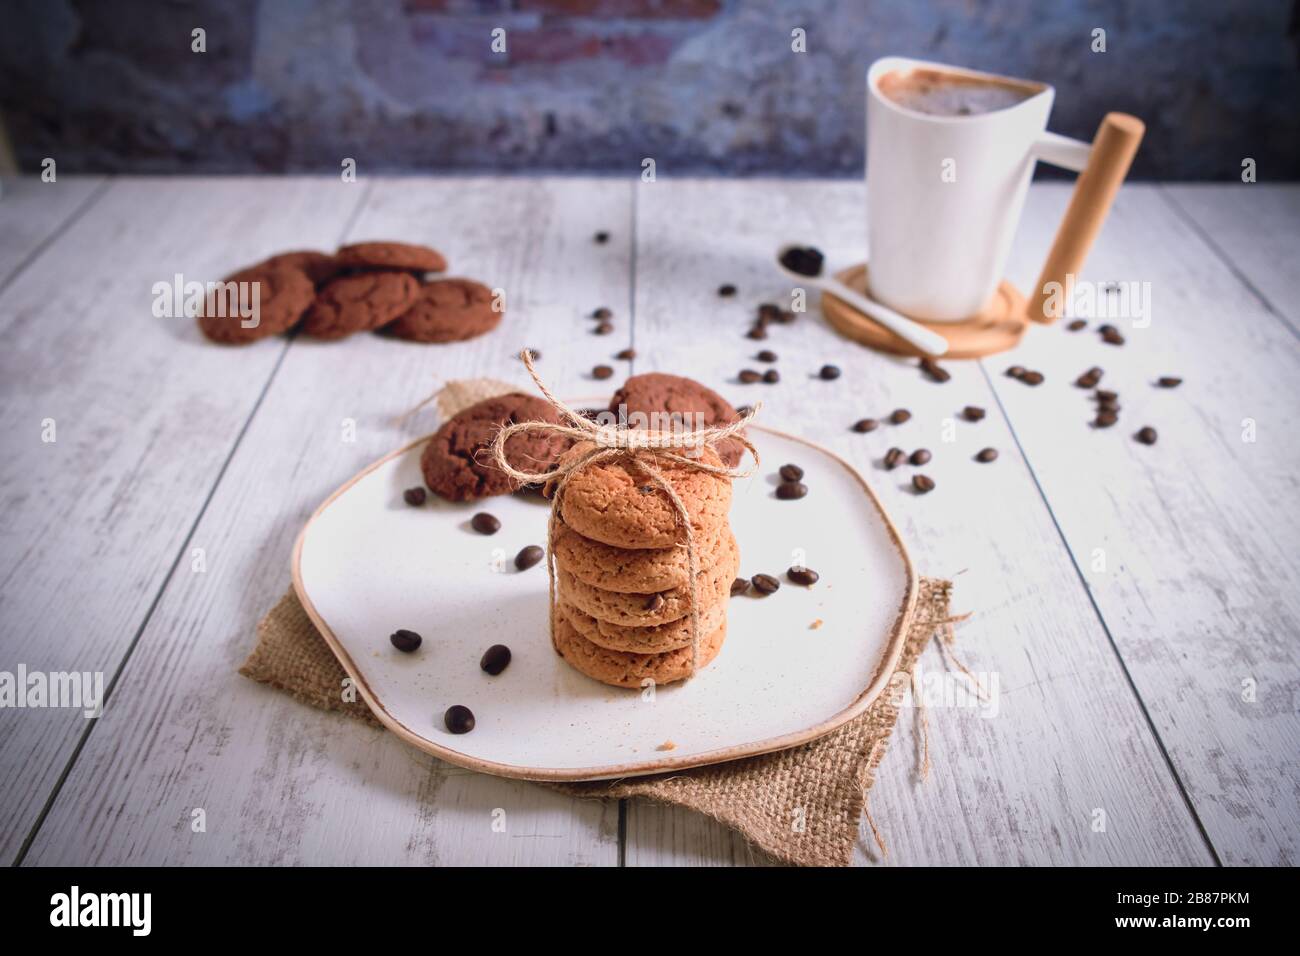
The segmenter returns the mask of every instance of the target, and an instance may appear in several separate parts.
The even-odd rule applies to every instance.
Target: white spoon
[[[799,244],[788,244],[778,251],[777,265],[782,273],[802,286],[810,286],[832,294],[841,299],[878,324],[887,329],[928,355],[937,356],[945,354],[949,345],[945,338],[879,303],[864,297],[829,275],[808,276],[789,269],[779,260],[789,248],[794,248]]]

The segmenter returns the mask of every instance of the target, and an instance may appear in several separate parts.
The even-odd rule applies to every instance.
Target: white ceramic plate
[[[761,427],[749,430],[765,464],[754,476],[735,482],[731,519],[745,577],[764,571],[783,580],[777,594],[731,599],[727,639],[717,659],[690,681],[645,692],[608,687],[579,674],[557,656],[549,643],[545,563],[519,573],[512,558],[526,544],[544,545],[549,505],[540,498],[505,496],[457,506],[431,496],[422,509],[404,505],[402,490],[423,484],[418,464],[423,439],[384,458],[347,483],[321,506],[300,534],[293,556],[293,583],[305,608],[381,721],[413,745],[463,767],[525,779],[576,780],[631,776],[702,765],[780,749],[824,735],[863,711],[882,690],[895,666],[917,590],[916,574],[894,528],[865,482],[847,463],[817,446]],[[785,461],[801,464],[810,493],[798,501],[775,499],[775,471]],[[510,646],[514,659],[504,673],[492,678],[478,668],[482,652],[496,642]],[[477,719],[472,733],[452,736],[443,725],[443,712],[454,703],[470,707]],[[396,651],[388,636],[400,627],[421,633],[424,643],[414,655]],[[481,509],[497,515],[503,527],[491,538],[472,532],[468,519]],[[786,581],[785,570],[796,563],[814,568],[822,577],[810,590]]]

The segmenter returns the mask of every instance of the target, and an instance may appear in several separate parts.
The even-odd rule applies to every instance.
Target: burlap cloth
[[[704,813],[743,834],[751,843],[782,862],[800,865],[849,865],[858,839],[860,819],[866,814],[880,855],[888,852],[867,808],[868,793],[909,689],[916,661],[930,639],[937,638],[945,652],[954,640],[949,581],[921,577],[917,604],[907,627],[904,647],[894,674],[884,692],[862,715],[818,740],[781,751],[675,773],[607,781],[543,785],[574,796],[588,798],[646,798]],[[376,726],[382,726],[362,700],[343,700],[341,683],[347,675],[291,590],[257,624],[258,643],[239,671],[246,677],[278,688],[315,707],[340,712]],[[516,388],[489,378],[449,382],[398,419],[401,423],[432,400],[444,419],[478,400]],[[928,746],[921,748],[927,755],[920,776],[928,770]],[[964,671],[949,652],[945,658]],[[925,727],[923,710],[919,722],[923,737]]]

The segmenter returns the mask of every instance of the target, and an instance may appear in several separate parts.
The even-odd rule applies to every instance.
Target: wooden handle
[[[1101,229],[1120,186],[1125,178],[1145,131],[1143,122],[1131,115],[1113,112],[1104,117],[1095,136],[1087,164],[1078,179],[1067,211],[1061,223],[1028,305],[1028,316],[1035,321],[1049,323],[1060,317],[1064,300],[1063,294],[1052,295],[1046,288],[1052,283],[1057,283],[1056,289],[1064,289],[1067,275],[1078,275],[1092,245]]]

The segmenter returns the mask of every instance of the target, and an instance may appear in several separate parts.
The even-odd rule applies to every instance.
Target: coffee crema
[[[917,68],[890,72],[879,78],[878,87],[881,94],[899,106],[928,115],[952,117],[982,115],[1016,106],[1042,91],[1042,86],[988,77],[977,77],[931,69]]]

